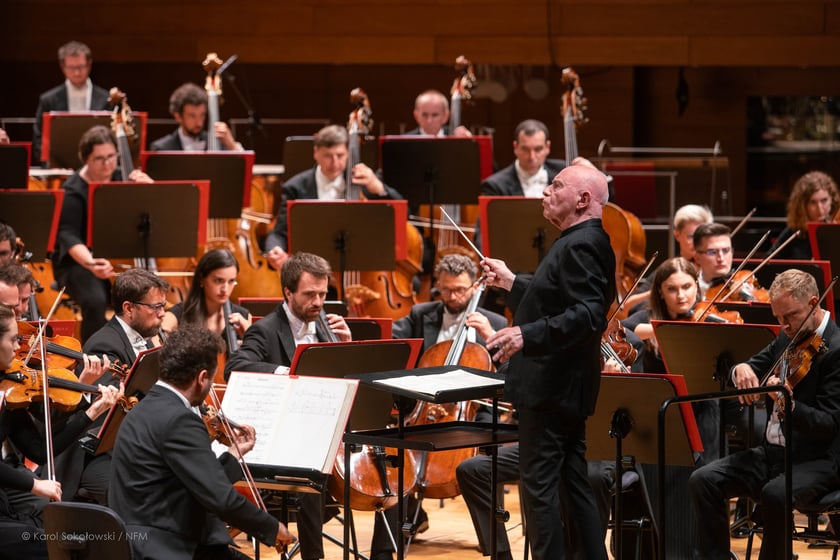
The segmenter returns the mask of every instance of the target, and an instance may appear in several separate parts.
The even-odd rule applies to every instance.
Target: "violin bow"
[[[29,351],[23,360],[23,365],[28,367],[28,363],[32,356],[36,348],[40,346],[43,339],[43,333],[49,321],[52,317],[65,291],[65,287],[62,287],[58,293],[46,317],[40,319],[41,324],[35,339],[31,345]],[[45,356],[44,352],[42,347],[42,356]]]
[[[764,242],[770,234],[770,230],[768,230],[756,244],[736,269],[736,270],[731,273],[729,277],[718,292],[706,306],[701,314],[696,320],[696,322],[702,322],[703,319],[709,311],[712,305],[726,298],[720,297],[724,294],[729,295],[729,292],[725,291],[731,286],[736,275],[745,267],[747,262]]]
[[[760,385],[764,386],[772,374],[781,363],[787,353],[795,344],[800,335],[804,330],[805,325],[810,318],[820,306],[839,278],[835,275],[820,296],[818,300],[811,308],[808,313],[799,326],[783,351],[779,355],[773,364],[761,379]]]
[[[629,297],[634,293],[642,279],[644,278],[654,262],[658,257],[659,252],[657,249],[651,257],[643,269],[634,281],[630,289],[625,295],[624,298],[619,299],[615,310],[610,315],[607,320],[608,325],[614,317],[618,314]]]
[[[750,212],[745,215],[734,229],[730,233],[730,237],[734,236],[747,222],[757,211],[757,207],[754,207]]]
[[[745,277],[735,284],[726,294],[723,298],[723,301],[737,291],[749,278],[754,277],[755,273],[757,272],[778,253],[783,250],[786,246],[800,235],[801,230],[797,230],[792,236],[787,239],[776,249],[754,268],[749,275]]]

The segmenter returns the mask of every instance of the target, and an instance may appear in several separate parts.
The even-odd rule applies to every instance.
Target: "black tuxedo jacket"
[[[508,298],[508,306],[515,311],[514,324],[521,328],[524,348],[511,357],[505,388],[507,397],[515,406],[551,411],[577,420],[593,414],[600,383],[600,340],[605,327],[608,309],[615,296],[615,262],[609,239],[599,219],[591,219],[570,227],[556,240],[530,280],[524,275],[517,275]]]
[[[286,201],[295,200],[318,199],[316,176],[316,167],[310,169],[297,174],[284,183],[282,187],[282,201],[279,207],[274,229],[267,237],[265,249],[270,250],[277,246],[284,250],[288,250],[287,209]],[[385,185],[386,195],[380,196],[374,195],[365,190],[364,194],[367,199],[374,200],[392,199],[399,200],[403,198],[398,191]]]
[[[444,304],[439,301],[416,304],[412,307],[409,314],[393,323],[392,334],[395,339],[414,338],[420,338],[424,339],[423,352],[436,343],[443,320]],[[478,312],[486,316],[495,330],[499,330],[507,326],[507,319],[503,316],[488,310],[477,308]],[[477,335],[477,342],[484,345],[484,340]]]
[[[215,515],[268,544],[274,544],[279,523],[272,516],[254,506],[232,487],[234,471],[222,465],[211,449],[203,421],[169,389],[156,385],[139,404],[134,407],[122,424],[114,447],[108,505],[119,514],[129,529],[146,536],[132,541],[137,558],[166,558],[191,559],[195,549],[211,522],[210,514]]]
[[[482,195],[491,196],[524,196],[524,192],[522,188],[516,172],[515,164],[512,164],[486,178],[482,185]],[[550,184],[553,179],[566,165],[563,160],[547,159],[544,164],[548,174],[548,181]]]
[[[152,142],[149,147],[149,151],[183,151],[183,148],[177,128],[175,131]],[[202,131],[200,135],[200,139],[206,142],[207,138],[207,134],[206,131]]]
[[[834,321],[829,320],[822,339],[828,348],[825,353],[817,355],[812,362],[809,372],[794,388],[794,409],[792,413],[792,458],[794,462],[803,462],[819,458],[827,452],[838,429],[837,425],[840,420],[840,329]],[[774,341],[747,362],[760,378],[767,373],[778,357],[787,346],[790,339],[782,332]]]
[[[66,84],[62,84],[44,93],[40,96],[33,127],[32,154],[32,161],[36,164],[41,162],[42,123],[43,113],[53,111],[68,111],[69,107]],[[108,91],[94,84],[92,87],[90,111],[110,109]]]

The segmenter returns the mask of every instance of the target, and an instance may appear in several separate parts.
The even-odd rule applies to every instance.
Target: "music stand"
[[[355,317],[351,318],[347,317],[345,321],[350,329],[353,340],[357,341],[366,340],[380,340],[392,338],[392,318],[363,318]]]
[[[766,262],[763,267],[755,273],[755,278],[761,286],[768,288],[779,273],[792,268],[799,269],[812,275],[816,282],[819,294],[830,284],[832,277],[832,267],[829,260],[819,259],[818,252],[814,252],[814,259],[810,260],[782,259],[774,259]],[[825,308],[835,317],[835,299],[827,296],[824,301]],[[749,259],[746,268],[755,268],[763,259]],[[827,240],[829,250],[838,250],[832,249],[831,240]],[[741,263],[737,260],[733,260],[733,267]],[[745,316],[745,322],[749,322]],[[776,324],[775,320],[770,324]]]
[[[480,222],[485,225],[481,231],[484,255],[500,259],[515,273],[534,272],[555,239],[560,236],[560,231],[546,220],[543,216],[542,200],[537,198],[497,196],[479,196]]]
[[[244,307],[256,318],[264,317],[273,311],[284,301],[284,297],[242,297],[238,299],[238,304]],[[343,316],[347,316],[347,307],[345,303],[341,301],[324,301],[323,306],[326,313],[333,313]]]
[[[159,364],[161,346],[140,352],[125,379],[125,398],[134,397],[141,401],[158,379],[160,369]],[[89,452],[97,456],[112,450],[121,424],[127,413],[118,403],[111,408],[96,436],[89,435],[81,439],[82,446]]]
[[[430,209],[440,204],[474,204],[480,192],[481,175],[480,170],[479,144],[471,138],[450,137],[440,138],[431,138],[419,136],[387,136],[380,139],[383,181],[397,189],[408,201],[411,208],[416,209],[422,204],[428,204]],[[429,238],[434,239],[435,222],[430,218]],[[430,244],[433,252],[430,262],[434,262],[434,244]]]
[[[0,190],[0,221],[4,222],[12,227],[17,235],[26,243],[26,250],[32,253],[31,260],[36,261],[44,261],[47,254],[54,248],[60,216],[60,212],[65,192],[61,190],[51,191],[31,191],[16,189]]]
[[[110,129],[112,115],[111,111],[90,111],[86,112],[48,112],[43,114],[43,127],[41,157],[52,168],[78,168],[80,164],[79,157],[79,142],[83,134],[94,126],[101,125]],[[139,132],[139,141],[131,145],[132,161],[137,162],[140,153],[146,142],[146,134],[147,112],[131,112],[136,128]]]
[[[243,208],[248,207],[250,203],[252,172],[255,156],[254,151],[208,153],[204,152],[192,152],[170,151],[151,152],[143,151],[141,155],[141,164],[145,172],[156,180],[181,181],[208,180],[210,184],[209,219],[239,219]]]
[[[205,243],[209,188],[209,181],[159,181],[152,183],[121,182],[90,184],[89,189],[87,242],[89,246],[94,247],[97,255],[106,258],[132,258],[141,255],[147,263],[151,257],[194,257],[198,246]]]
[[[6,144],[0,144],[0,189],[24,189],[28,188],[29,173],[29,163],[31,155],[31,142],[13,142]]]
[[[660,405],[671,397],[687,394],[685,383],[681,376],[648,374],[616,375],[602,374],[595,414],[587,420],[587,460],[615,460],[615,522],[614,527],[616,558],[620,559],[623,551],[622,540],[623,527],[622,506],[622,484],[623,458],[629,454],[639,463],[658,464],[658,441],[657,424]],[[665,443],[666,462],[671,465],[694,466],[693,452],[702,450],[702,445],[692,409],[688,406],[681,405],[679,409],[671,408],[665,421],[670,425]]]
[[[303,136],[286,136],[283,148],[283,157],[284,175],[285,181],[301,172],[311,169],[314,165],[313,158],[313,135]],[[374,142],[361,142],[360,147],[360,161],[375,171],[378,167],[378,145]]]
[[[341,280],[341,297],[345,299],[345,285],[344,272],[348,270],[394,270],[397,262],[407,257],[406,237],[407,203],[403,200],[340,201],[293,200],[288,202],[288,243],[289,253],[302,251],[322,256],[329,261],[333,269],[339,272]]]
[[[726,391],[730,370],[735,364],[747,361],[775,339],[780,326],[676,321],[652,321],[662,358],[669,373],[683,375],[690,394]],[[726,437],[722,406],[719,430],[719,442],[720,456],[724,455]]]

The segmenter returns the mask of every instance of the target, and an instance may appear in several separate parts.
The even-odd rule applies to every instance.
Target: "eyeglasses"
[[[115,160],[119,155],[115,152],[106,156],[96,156],[92,158],[93,163],[102,164]]]
[[[68,71],[73,72],[80,72],[85,70],[89,68],[91,64],[84,64],[82,65],[63,65],[63,68]]]
[[[155,312],[158,313],[165,310],[166,306],[166,302],[157,303],[155,304],[137,301],[132,301],[131,303],[149,308]]]
[[[440,286],[439,291],[444,297],[448,297],[449,295],[453,294],[459,297],[464,296],[471,287],[446,288]]]
[[[715,257],[719,255],[725,256],[730,254],[732,251],[732,247],[723,247],[721,248],[717,248],[700,251],[703,255],[704,254],[709,257]]]

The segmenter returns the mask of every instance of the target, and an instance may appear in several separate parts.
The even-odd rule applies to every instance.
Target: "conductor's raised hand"
[[[508,291],[512,288],[515,276],[502,260],[490,258],[484,258],[480,264],[486,279],[487,285],[501,288]]]

